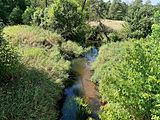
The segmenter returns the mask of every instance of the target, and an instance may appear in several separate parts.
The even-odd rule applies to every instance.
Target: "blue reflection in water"
[[[77,104],[75,100],[76,96],[79,96],[81,87],[79,83],[74,84],[73,86],[66,89],[65,88],[65,93],[66,97],[65,101],[63,105],[62,111],[63,115],[61,119],[62,120],[77,120],[77,112],[78,108]]]
[[[98,51],[96,47],[92,47],[94,48],[91,48],[91,50],[85,54],[85,58],[86,58],[88,62],[94,62],[96,58],[98,55]]]

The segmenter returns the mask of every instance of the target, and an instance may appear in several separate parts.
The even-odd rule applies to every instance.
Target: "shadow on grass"
[[[59,84],[54,83],[54,78],[48,77],[50,76],[46,73],[42,71],[40,71],[34,68],[27,68],[23,67],[18,72],[16,76],[19,75],[16,77],[17,78],[10,81],[6,84],[0,87],[0,119],[3,120],[33,120],[31,119],[38,120],[55,120],[58,116],[57,105],[57,101],[61,98],[62,90],[62,89]]]

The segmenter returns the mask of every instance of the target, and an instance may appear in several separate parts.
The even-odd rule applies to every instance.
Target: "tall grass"
[[[17,53],[21,58],[17,60],[20,67],[16,66],[16,69],[12,69],[13,71],[15,70],[15,77],[13,77],[5,84],[0,86],[0,119],[5,120],[23,120],[21,119],[30,120],[34,119],[39,120],[56,120],[58,116],[58,100],[60,100],[62,96],[62,91],[66,82],[64,81],[68,79],[68,74],[70,70],[70,61],[64,59],[65,51],[69,51],[76,55],[80,55],[83,51],[82,47],[81,47],[75,43],[72,43],[77,47],[68,47],[68,42],[64,42],[64,40],[57,34],[37,27],[25,26],[9,26],[3,29],[4,37],[10,45],[16,49]],[[63,42],[63,45],[60,44]]]

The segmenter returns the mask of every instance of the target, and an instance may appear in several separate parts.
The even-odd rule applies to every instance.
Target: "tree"
[[[110,2],[110,1],[105,2],[102,0],[90,0],[88,3],[88,7],[86,9],[88,15],[88,19],[90,20],[105,19],[106,19],[109,11],[109,7],[111,3]]]
[[[10,16],[11,12],[15,12],[16,8],[17,8],[21,11],[16,11],[21,13],[19,13],[21,16],[23,11],[24,13],[24,9],[25,11],[27,5],[25,0],[0,0],[0,17],[6,25],[9,21],[9,18],[11,15]],[[21,18],[20,20],[22,20]]]
[[[153,23],[152,16],[153,18],[154,11],[154,7],[151,5],[143,5],[142,0],[136,0],[129,6],[128,11],[128,13],[125,19],[126,19],[126,20],[129,24],[131,29],[131,33],[129,33],[129,37],[134,38],[144,38],[149,34],[151,34],[151,27]]]
[[[23,12],[19,7],[15,7],[10,14],[9,19],[10,24],[18,24],[22,23],[22,16]]]
[[[54,0],[28,0],[29,5],[34,8],[38,7],[43,8],[45,8],[52,4],[53,4]]]
[[[34,8],[28,7],[27,8],[24,12],[22,16],[23,22],[25,24],[31,24],[32,20],[32,15],[34,14],[35,10]]]
[[[160,11],[156,11],[154,15],[154,23],[156,24],[160,24]]]
[[[126,3],[121,1],[122,0],[113,0],[110,6],[108,16],[110,19],[122,20],[126,14],[127,12],[127,4]]]
[[[49,26],[61,34],[64,38],[71,39],[71,38],[73,39],[72,37],[80,27],[81,26],[85,23],[84,22],[85,18],[84,20],[85,15],[83,15],[81,4],[80,6],[76,1],[77,0],[60,0],[59,2],[55,3],[53,7],[53,11],[52,12],[54,13],[52,17],[49,19],[52,21],[50,25]]]
[[[84,0],[82,7],[82,13],[86,4],[87,0]]]

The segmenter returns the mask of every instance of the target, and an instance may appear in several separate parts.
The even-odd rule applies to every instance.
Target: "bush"
[[[71,41],[66,41],[68,42],[63,42],[61,46],[62,50],[64,54],[67,58],[69,57],[73,58],[71,57],[77,57],[81,55],[82,55],[83,51],[84,52],[82,47],[76,43]]]
[[[44,12],[42,8],[37,7],[33,15],[32,19],[32,23],[35,25],[43,27],[42,25],[42,21],[44,18]]]
[[[30,25],[32,21],[32,16],[35,10],[33,8],[29,7],[27,7],[27,8],[22,15],[23,23],[26,24]]]
[[[65,42],[65,41],[61,36],[56,33],[50,32],[52,31],[45,30],[39,27],[33,27],[25,25],[21,25],[17,26],[9,26],[4,28],[3,32],[6,39],[10,39],[11,44],[17,47],[18,46],[24,46],[28,45],[34,47],[41,47],[49,49],[54,48],[54,47],[57,48],[57,47],[60,48],[64,55],[64,56],[68,58],[77,57],[83,53],[83,48],[75,42],[69,41]]]
[[[0,19],[0,31],[1,33],[1,29],[4,28],[5,24],[4,25],[3,20]]]
[[[51,82],[56,82],[60,84],[61,85],[63,85],[63,83],[67,78],[68,80],[68,73],[70,69],[70,62],[63,59],[63,57],[60,53],[60,51],[59,49],[55,47],[47,51],[45,49],[41,48],[24,47],[19,50],[21,54],[23,57],[23,63],[29,65],[30,67],[34,66],[34,68],[35,68],[42,71],[47,72],[50,77],[54,78],[54,81]]]
[[[85,38],[82,37],[85,36],[85,29],[83,28],[86,28],[85,19],[85,12],[82,12],[82,8],[81,7],[76,0],[56,0],[54,4],[49,6],[48,7],[44,9],[38,8],[37,9],[34,13],[33,18],[33,23],[36,25],[43,27],[43,28],[56,31],[64,37],[65,39],[75,41],[80,43],[84,43],[85,39]]]
[[[15,74],[19,64],[18,62],[19,60],[18,56],[13,48],[0,36],[0,85],[7,82],[11,80],[15,77]]]
[[[155,119],[159,119],[159,95],[160,91],[159,87],[160,71],[159,67],[160,63],[160,54],[159,43],[157,38],[148,38],[147,42],[143,40],[137,41],[133,43],[129,42],[117,43],[112,43],[108,45],[103,46],[100,50],[100,54],[97,60],[94,64],[93,67],[95,70],[92,80],[99,83],[99,90],[103,100],[110,102],[102,109],[102,113],[100,115],[104,120],[110,118],[114,120],[121,119],[141,119],[146,120]]]

